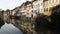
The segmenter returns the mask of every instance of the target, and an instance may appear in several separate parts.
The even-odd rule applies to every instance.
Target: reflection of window
[[[48,8],[44,8],[44,12],[47,12],[48,10]]]

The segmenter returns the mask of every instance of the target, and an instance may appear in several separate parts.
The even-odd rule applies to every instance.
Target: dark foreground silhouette
[[[36,21],[35,26],[35,30],[38,34],[42,34],[40,33],[43,32],[46,34],[48,22],[50,22],[44,17],[46,16],[37,16],[36,20],[35,23]]]
[[[59,8],[60,8],[60,5],[57,6],[52,9],[52,14],[49,17],[48,16],[45,16],[43,15],[43,16],[40,15],[39,16],[38,15],[35,21],[36,23],[35,23],[35,31],[37,32],[37,34],[41,34],[43,32],[43,34],[60,34],[60,9]],[[48,18],[50,19],[51,21],[48,20]],[[50,31],[50,33],[47,32]],[[48,18],[47,18],[48,17]]]
[[[44,34],[47,34],[47,31],[50,30],[51,32],[51,34],[53,34],[53,32],[56,32],[54,34],[55,34],[59,33],[60,34],[60,17],[58,14],[57,16],[55,12],[54,14],[52,14],[49,18],[51,19],[50,23],[48,19],[46,19],[46,16],[39,16],[36,18],[35,29],[38,33],[39,34],[42,32],[44,32]]]
[[[0,29],[5,23],[0,17]]]

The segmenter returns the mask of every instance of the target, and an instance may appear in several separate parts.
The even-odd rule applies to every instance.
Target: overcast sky
[[[22,3],[26,1],[27,0],[0,0],[0,9],[7,10],[5,9],[10,9],[10,10],[16,7],[21,5]],[[31,0],[29,0],[29,1],[30,1]]]

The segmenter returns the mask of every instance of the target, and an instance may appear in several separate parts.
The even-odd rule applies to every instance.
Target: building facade
[[[37,0],[33,2],[33,17],[36,17],[37,15],[38,14],[43,13],[43,0]]]
[[[48,0],[43,3],[44,5],[44,12],[43,13],[48,16],[52,15],[51,14],[51,12],[52,8],[60,4],[60,0]]]
[[[45,15],[50,16],[51,14],[51,12],[52,8],[60,4],[60,0],[34,0],[30,2],[28,1],[24,2],[22,5],[16,8],[12,11],[12,15],[20,16],[19,15],[21,16],[30,17],[36,17],[38,15],[36,14],[41,14],[41,13]]]

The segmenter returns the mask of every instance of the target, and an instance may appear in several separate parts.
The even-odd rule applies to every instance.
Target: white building
[[[37,0],[33,2],[33,14],[34,18],[37,14],[43,13],[43,0]]]

